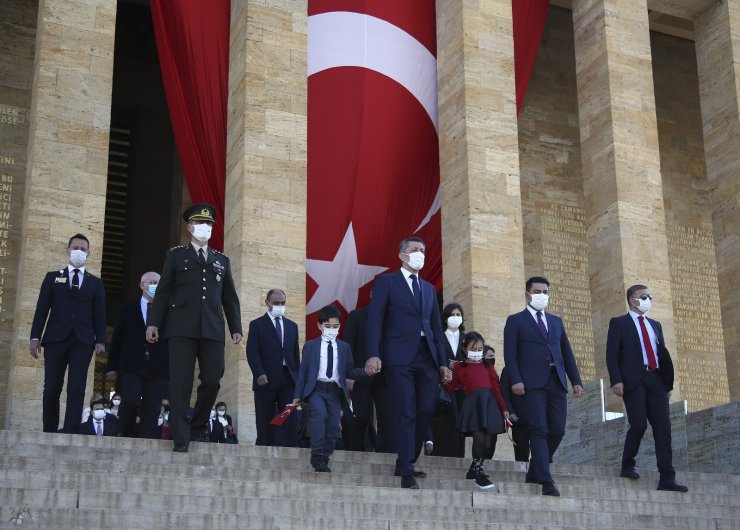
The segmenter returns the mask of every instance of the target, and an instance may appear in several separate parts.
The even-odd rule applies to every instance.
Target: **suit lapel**
[[[531,326],[536,332],[537,336],[541,338],[543,342],[548,343],[549,339],[547,339],[543,336],[541,331],[534,318],[531,314],[528,309],[524,308],[526,309],[522,313],[524,318],[528,321]],[[548,327],[548,338],[550,333],[550,329]]]
[[[416,309],[416,305],[414,297],[412,292],[403,273],[399,270],[396,274],[395,280],[397,281],[398,287],[404,295],[409,303]],[[424,298],[422,295],[422,299]]]

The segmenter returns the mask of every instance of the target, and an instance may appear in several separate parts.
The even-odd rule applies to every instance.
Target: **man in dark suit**
[[[92,400],[90,404],[91,412],[90,416],[87,421],[78,426],[74,432],[80,434],[98,436],[119,436],[119,423],[117,418],[112,414],[104,412],[105,407],[108,401],[104,398],[98,398]]]
[[[160,278],[156,272],[147,272],[141,278],[139,285],[142,294],[140,298],[123,306],[120,310],[114,330],[107,365],[107,377],[116,382],[122,398],[119,413],[119,419],[122,435],[129,437],[160,438],[157,422],[165,392],[169,370],[169,361],[167,341],[151,344],[146,341],[146,322]],[[136,423],[137,411],[141,419],[137,429]]]
[[[368,334],[366,371],[368,375],[376,375],[382,368],[387,378],[397,410],[396,437],[397,456],[395,474],[401,477],[401,485],[405,488],[419,488],[415,478],[423,478],[426,473],[414,470],[414,464],[429,433],[429,424],[439,392],[438,380],[449,383],[451,376],[444,350],[443,333],[435,289],[431,284],[420,279],[418,275],[424,263],[425,244],[419,237],[409,237],[399,244],[399,258],[402,262],[402,270],[378,277],[373,288],[368,317]]]
[[[271,428],[270,422],[275,415],[293,401],[300,360],[298,325],[284,316],[286,305],[286,294],[280,289],[271,289],[267,294],[265,302],[268,311],[262,316],[250,322],[247,338],[246,356],[253,375],[253,385],[257,434],[256,445],[297,447],[297,423],[295,415],[291,415],[281,427]]]
[[[549,464],[564,435],[567,412],[567,376],[572,385],[575,396],[580,396],[583,390],[578,368],[562,320],[553,314],[543,312],[549,300],[549,281],[542,277],[531,277],[526,283],[527,306],[523,312],[508,316],[504,330],[504,351],[505,365],[509,371],[512,393],[523,398],[524,414],[527,419],[530,430],[531,459],[526,482],[542,484],[542,495],[560,496],[551,475]]]
[[[37,358],[44,347],[43,432],[55,432],[59,429],[60,396],[67,370],[67,401],[62,431],[69,432],[79,425],[83,407],[88,369],[93,353],[97,354],[104,351],[106,338],[105,295],[102,280],[86,271],[85,265],[89,252],[89,241],[83,234],[76,234],[70,238],[67,249],[68,265],[63,269],[47,273],[41,287],[32,325],[29,350],[32,357]]]
[[[196,204],[186,209],[182,217],[188,224],[191,240],[188,245],[172,248],[167,252],[162,274],[149,315],[146,336],[149,343],[156,343],[160,338],[160,328],[165,328],[161,338],[169,340],[169,349],[173,352],[169,364],[171,404],[170,423],[176,452],[187,452],[190,440],[207,440],[205,426],[218,394],[225,365],[224,354],[224,315],[234,344],[239,344],[242,339],[240,306],[228,257],[207,246],[216,213],[216,208],[208,204]],[[187,422],[196,357],[198,361],[200,383],[197,390],[197,397],[191,420]]]
[[[675,471],[672,465],[671,427],[669,413],[669,395],[673,388],[674,372],[672,361],[664,340],[661,324],[644,316],[651,308],[652,297],[646,285],[632,285],[626,292],[629,311],[626,315],[612,318],[609,325],[606,350],[606,359],[612,391],[623,399],[629,423],[629,429],[625,439],[620,476],[636,480],[640,476],[635,470],[635,459],[649,420],[653,431],[657,463],[660,475],[658,490],[687,492],[689,488],[675,482]]]

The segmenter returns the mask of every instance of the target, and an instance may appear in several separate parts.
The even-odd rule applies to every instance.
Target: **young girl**
[[[495,487],[483,470],[483,461],[491,452],[493,435],[505,432],[504,418],[508,418],[508,411],[500,390],[499,381],[492,365],[483,364],[484,339],[478,332],[469,332],[465,337],[463,343],[464,361],[454,364],[452,381],[444,386],[448,392],[461,388],[466,395],[458,420],[458,430],[462,433],[471,433],[473,438],[472,454],[474,459],[465,478],[474,479],[478,487],[485,490]]]

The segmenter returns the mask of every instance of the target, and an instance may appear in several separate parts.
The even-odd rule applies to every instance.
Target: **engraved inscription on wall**
[[[677,345],[677,375],[684,398],[688,400],[688,409],[694,411],[729,402],[729,394],[714,245],[712,232],[704,229],[677,225],[667,225],[667,234]]]
[[[551,281],[551,293],[549,309],[563,318],[583,381],[596,378],[591,302],[589,286],[585,218],[585,214],[582,208],[559,204],[552,204],[548,207],[541,210],[543,256],[544,267],[542,272]]]

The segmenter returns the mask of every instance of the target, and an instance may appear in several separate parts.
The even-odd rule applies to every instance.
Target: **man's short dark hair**
[[[626,292],[626,298],[628,302],[628,306],[629,305],[629,301],[638,290],[648,289],[648,287],[644,285],[638,284],[629,287]]]
[[[342,319],[340,311],[333,305],[327,305],[319,310],[318,317],[318,323],[322,324],[329,321],[332,318],[337,318],[341,324]]]
[[[406,238],[400,242],[399,247],[399,252],[404,253],[408,247],[411,242],[415,242],[420,243],[423,245],[425,245],[424,241],[420,238],[416,236],[412,236]]]
[[[280,293],[284,296],[286,296],[284,291],[281,289],[275,288],[268,290],[266,297],[266,301],[270,301],[272,295],[276,293]]]
[[[74,239],[84,240],[87,244],[89,250],[90,244],[88,238],[82,234],[78,234],[80,233],[74,235],[69,239],[67,248],[71,247],[71,244]]]
[[[540,276],[533,276],[528,279],[526,283],[526,291],[529,292],[532,286],[532,284],[537,283],[543,283],[550,287],[550,283],[547,278]]]
[[[103,408],[106,408],[108,401],[106,398],[102,397],[97,397],[99,398],[93,398],[90,403],[90,409],[92,410],[93,406],[99,404],[103,406]]]

